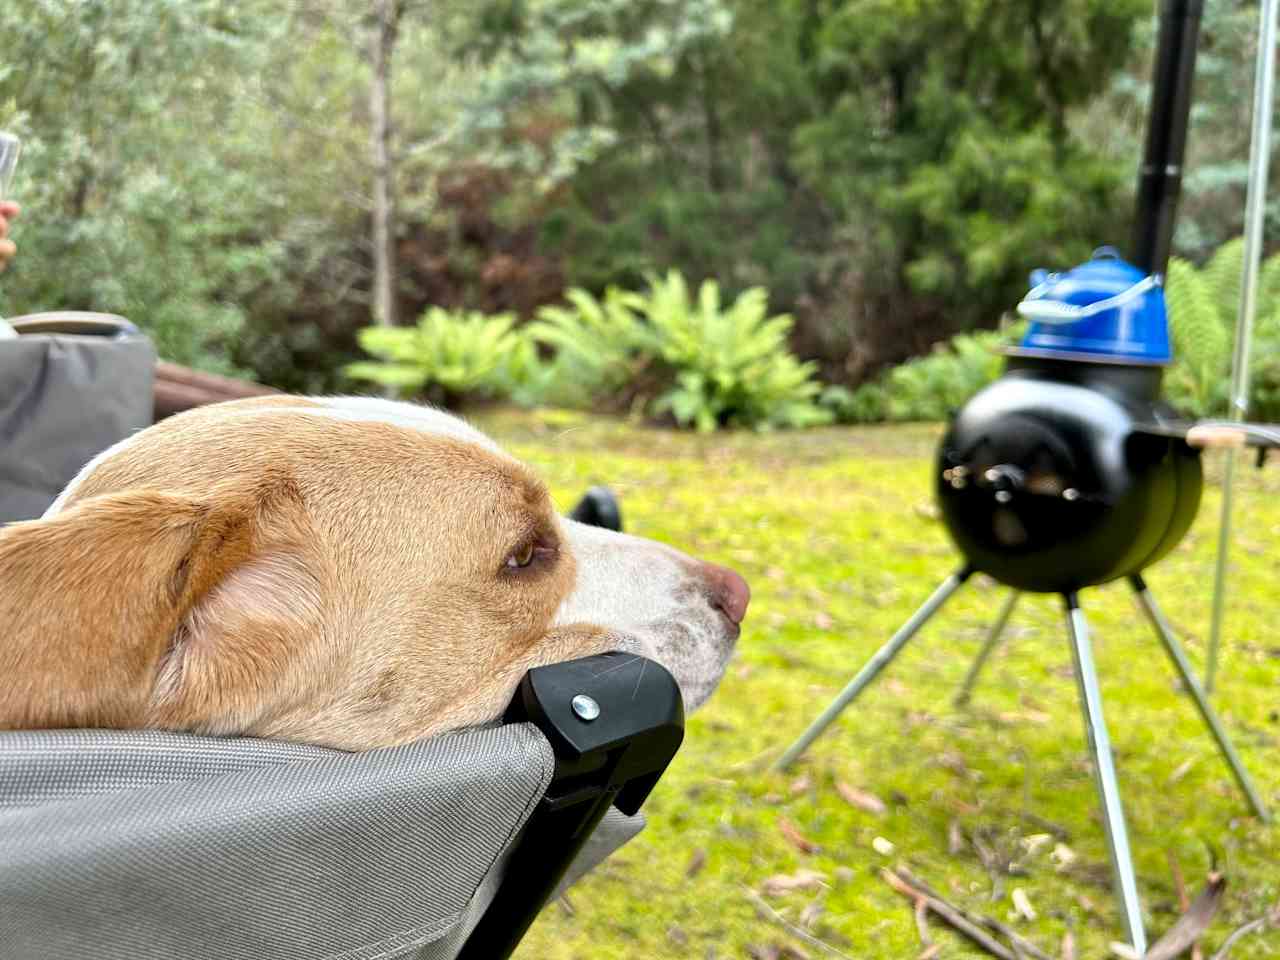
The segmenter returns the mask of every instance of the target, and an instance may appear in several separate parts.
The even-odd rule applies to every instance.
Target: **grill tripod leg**
[[[1255,814],[1265,822],[1271,820],[1266,806],[1253,784],[1218,717],[1208,702],[1204,691],[1195,676],[1184,650],[1172,632],[1140,574],[1130,577],[1130,583],[1141,606],[1161,641],[1185,688],[1192,698],[1204,722],[1209,729],[1223,758]]]
[[[973,572],[966,568],[947,578],[887,643],[878,650],[819,717],[815,719],[798,740],[789,747],[776,764],[776,769],[784,770],[803,754],[808,747],[876,677],[896,656],[905,645],[964,583]]]
[[[1146,953],[1146,938],[1123,810],[1090,642],[1087,622],[1074,592],[1064,596],[1076,678],[1084,717],[1088,742],[1094,762],[1094,775],[1100,798],[1113,872],[1116,893],[1129,942],[1140,957]]]
[[[961,689],[953,702],[958,707],[966,705],[970,699],[979,675],[985,664],[998,645],[1004,631],[1021,595],[1019,591],[1013,590],[1009,595],[992,625],[982,647],[973,662],[966,676]]]

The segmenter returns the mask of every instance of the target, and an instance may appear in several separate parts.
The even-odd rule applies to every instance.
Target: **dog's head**
[[[658,544],[561,519],[538,477],[468,425],[440,411],[372,399],[318,400],[280,397],[220,404],[166,420],[94,458],[42,519],[0,529],[0,727],[145,727],[279,737],[354,749],[396,743],[496,718],[528,668],[618,648],[655,658],[673,672],[691,709],[711,695],[731,653],[749,597],[741,577]]]

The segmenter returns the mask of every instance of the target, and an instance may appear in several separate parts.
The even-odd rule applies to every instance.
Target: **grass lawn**
[[[966,588],[787,776],[766,767],[958,562],[930,503],[929,472],[936,427],[876,427],[704,438],[571,414],[493,412],[476,420],[546,475],[562,508],[592,482],[608,482],[621,494],[628,529],[738,569],[752,583],[754,599],[734,662],[712,702],[689,720],[686,744],[647,806],[650,827],[540,918],[518,955],[529,960],[834,956],[764,917],[753,895],[762,892],[771,908],[849,957],[916,957],[923,947],[910,907],[880,876],[881,867],[902,863],[952,901],[1007,922],[1055,957],[1069,934],[1078,958],[1104,957],[1120,933],[1058,600],[1026,597],[968,709],[950,702],[1005,592],[988,581]],[[1251,819],[1190,702],[1177,692],[1170,666],[1122,584],[1085,592],[1149,930],[1154,940],[1177,916],[1174,861],[1194,894],[1214,864],[1229,877],[1223,908],[1205,940],[1209,955],[1234,927],[1265,912],[1280,899],[1280,829]],[[1227,650],[1215,703],[1265,798],[1280,809],[1280,637],[1272,628],[1280,602],[1280,466],[1240,472]],[[1191,535],[1147,579],[1198,665],[1204,660],[1219,498],[1210,489]],[[1280,957],[1280,930],[1240,940],[1232,958]],[[939,957],[985,956],[933,919]],[[1027,920],[1013,906],[1020,889],[1036,916]]]

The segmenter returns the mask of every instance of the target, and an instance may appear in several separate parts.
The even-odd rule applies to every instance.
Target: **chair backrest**
[[[675,683],[661,666],[630,655],[606,654],[529,671],[505,723],[358,754],[256,739],[227,739],[158,732],[89,730],[0,732],[0,956],[8,960],[143,960],[180,957],[190,960],[364,960],[410,956],[418,960],[496,960],[507,957],[544,903],[644,826],[636,811],[680,744],[684,720]],[[600,719],[581,720],[568,703],[581,692],[602,704]]]
[[[420,951],[464,923],[471,900],[551,783],[555,760],[547,740],[531,724],[515,724],[460,733],[402,747],[355,754],[255,740],[225,740],[151,732],[63,731],[0,734],[0,956],[7,958],[157,958],[342,958],[402,956]]]
[[[38,517],[86,462],[99,452],[151,422],[155,351],[150,341],[125,319],[109,315],[65,312],[13,318],[9,322],[20,336],[0,340],[0,497],[0,523]]]

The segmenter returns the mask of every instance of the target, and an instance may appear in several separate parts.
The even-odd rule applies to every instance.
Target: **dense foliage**
[[[521,344],[513,390],[529,400],[554,394],[547,354],[558,354],[569,400],[593,364],[627,383],[640,354],[597,337],[598,358],[554,349],[554,305],[586,320],[584,295],[607,305],[610,287],[633,290],[675,268],[695,286],[711,278],[727,304],[754,287],[767,287],[773,308],[794,318],[786,340],[829,383],[824,408],[860,420],[877,414],[882,371],[957,334],[995,326],[1020,292],[1029,267],[1070,265],[1101,241],[1123,242],[1142,130],[1154,31],[1149,0],[1015,0],[997,4],[968,0],[439,0],[400,6],[391,88],[399,315],[418,318],[430,309],[512,315],[512,333],[536,317],[544,339]],[[350,386],[343,369],[362,358],[355,332],[370,322],[372,286],[370,112],[372,6],[323,0],[148,0],[8,0],[0,6],[0,123],[27,141],[14,192],[27,209],[16,230],[22,253],[0,284],[0,314],[64,307],[122,311],[153,333],[165,357],[209,369],[241,372],[288,389],[314,391]],[[1195,264],[1239,231],[1256,2],[1207,0],[1179,243]],[[671,417],[727,419],[713,376],[706,371],[667,406]]]
[[[822,398],[842,423],[862,423],[884,421],[936,421],[948,419],[975,393],[999,376],[1004,368],[1000,348],[1016,341],[1024,327],[1020,324],[1004,332],[983,331],[971,334],[960,334],[934,347],[928,354],[889,369],[882,376],[851,391],[838,386],[828,388]]]
[[[465,397],[508,395],[512,365],[517,362],[522,340],[513,332],[514,318],[508,314],[489,316],[477,313],[451,313],[437,307],[428,310],[414,327],[373,326],[359,331],[359,345],[380,360],[351,363],[345,370],[353,378],[372,381],[398,393],[422,394],[440,405],[455,406]]]
[[[348,375],[378,383],[402,395],[421,396],[449,405],[475,397],[500,397],[528,405],[552,404],[632,412],[708,432],[727,425],[755,428],[801,427],[830,422],[833,415],[815,402],[822,388],[813,378],[813,365],[799,362],[787,349],[786,337],[792,322],[788,315],[768,316],[766,291],[753,287],[725,307],[715,281],[703,282],[694,300],[683,277],[673,270],[664,278],[653,277],[643,294],[610,288],[602,302],[579,288],[568,292],[569,307],[543,307],[537,322],[513,332],[511,315],[452,314],[433,307],[414,328],[369,327],[359,333],[360,344],[379,360],[349,365]]]
[[[1221,416],[1227,413],[1232,348],[1239,306],[1244,242],[1238,237],[1219,247],[1201,269],[1181,257],[1171,258],[1165,288],[1174,361],[1164,376],[1165,397],[1183,414],[1193,417]],[[960,334],[925,355],[888,370],[883,376],[852,391],[837,387],[828,388],[823,398],[842,422],[907,421],[935,421],[945,419],[977,391],[1000,375],[1003,365],[998,349],[1020,337],[1025,327],[1019,323],[1003,333]],[[1280,257],[1278,253],[1264,262],[1260,273],[1250,372],[1250,417],[1271,422],[1280,421]]]
[[[1232,350],[1239,307],[1244,243],[1238,238],[1220,247],[1200,270],[1189,262],[1176,258],[1171,261],[1167,283],[1167,297],[1176,363],[1166,378],[1166,390],[1173,404],[1191,416],[1223,416],[1228,410]],[[1273,256],[1263,263],[1258,282],[1256,316],[1250,361],[1250,417],[1273,422],[1280,420],[1280,255]]]

